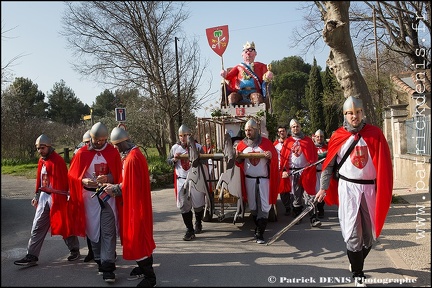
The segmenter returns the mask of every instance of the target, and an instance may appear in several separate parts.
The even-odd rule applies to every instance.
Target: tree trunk
[[[323,37],[324,41],[330,48],[330,53],[327,62],[328,67],[335,75],[344,93],[345,98],[352,96],[362,99],[366,118],[366,122],[377,125],[379,125],[375,112],[371,96],[366,83],[359,69],[350,34],[349,15],[349,11],[350,1],[344,1],[339,2],[331,1],[322,1],[327,11],[321,10],[324,22]]]
[[[169,125],[169,132],[170,144],[171,146],[175,144],[177,141],[178,140],[177,135],[177,129],[175,127],[175,122],[173,117],[169,117],[168,121]],[[181,124],[182,123],[178,124],[181,125]]]

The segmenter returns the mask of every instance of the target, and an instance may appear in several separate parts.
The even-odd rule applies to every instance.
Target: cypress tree
[[[309,117],[310,121],[308,127],[303,127],[304,133],[309,133],[309,135],[313,134],[316,130],[321,129],[325,129],[325,120],[323,116],[324,112],[323,105],[323,95],[324,90],[320,73],[320,69],[317,64],[315,57],[313,63],[311,70],[309,74],[308,84],[306,88],[306,99],[308,104],[309,112]]]
[[[325,124],[324,128],[326,138],[330,138],[332,132],[336,130],[336,129],[343,124],[342,106],[345,99],[339,83],[330,69],[327,65],[324,75],[323,83],[324,87],[323,104],[324,118]]]

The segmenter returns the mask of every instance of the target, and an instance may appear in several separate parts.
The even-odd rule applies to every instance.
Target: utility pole
[[[377,87],[378,93],[379,109],[382,109],[383,103],[383,99],[380,82],[379,67],[379,57],[378,53],[377,36],[376,17],[376,11],[374,5],[373,8],[373,18],[374,32],[375,52],[376,75]]]
[[[176,67],[177,85],[177,95],[179,114],[179,126],[182,125],[182,114],[181,108],[180,89],[180,80],[179,69],[178,54],[177,41],[179,40],[176,36],[175,38],[175,47],[176,63]]]

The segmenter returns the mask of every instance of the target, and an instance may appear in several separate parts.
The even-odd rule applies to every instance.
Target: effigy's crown
[[[247,42],[245,43],[247,44],[243,45],[243,50],[246,50],[250,48],[253,49],[255,49],[255,45],[253,41],[251,43]]]

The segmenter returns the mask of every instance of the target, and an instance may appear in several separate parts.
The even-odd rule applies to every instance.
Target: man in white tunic
[[[363,271],[364,261],[371,249],[373,242],[380,234],[391,202],[393,185],[393,174],[389,146],[382,132],[378,127],[365,123],[364,118],[362,100],[351,95],[346,100],[343,106],[344,120],[343,126],[337,129],[330,138],[327,156],[323,164],[323,169],[321,177],[321,187],[316,196],[319,202],[324,201],[329,205],[339,205],[338,212],[342,235],[345,242],[351,271],[357,287],[365,287],[365,276]],[[349,148],[354,141],[357,141],[350,152]],[[347,154],[346,160],[341,163],[345,154]],[[338,178],[332,177],[333,173]]]
[[[247,200],[249,208],[256,226],[255,233],[256,243],[261,244],[265,243],[263,236],[268,222],[268,216],[272,205],[276,203],[278,193],[277,189],[279,181],[279,177],[278,168],[279,164],[277,151],[269,139],[260,135],[259,131],[259,127],[257,123],[254,119],[250,119],[245,125],[245,131],[246,137],[236,145],[236,153],[237,157],[241,153],[250,155],[250,157],[236,159],[244,173],[244,183],[246,188]],[[261,153],[264,157],[259,158],[253,157],[253,153]]]
[[[184,124],[179,127],[178,133],[179,137],[179,141],[173,145],[168,156],[167,163],[174,166],[174,180],[176,200],[177,206],[180,210],[185,225],[187,230],[183,238],[184,241],[190,241],[195,239],[195,234],[198,234],[202,232],[202,220],[204,215],[205,199],[205,194],[191,187],[190,196],[185,188],[186,180],[188,173],[193,169],[189,158],[181,158],[181,155],[185,154],[189,154],[187,139],[192,134],[190,129]],[[201,153],[204,153],[201,144],[196,143],[197,150]],[[193,226],[193,216],[192,207],[195,214],[195,220],[196,218],[195,226]],[[205,179],[200,179],[200,181],[205,181]]]

